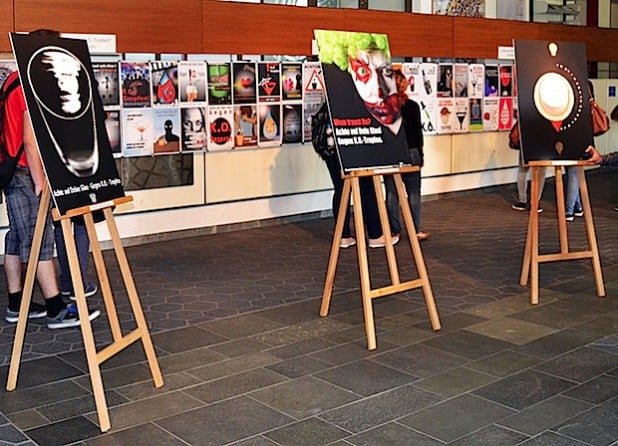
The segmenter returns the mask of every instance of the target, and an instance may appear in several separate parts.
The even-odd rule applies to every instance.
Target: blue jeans
[[[64,240],[62,228],[60,224],[56,223],[54,229],[54,234],[56,243],[56,247],[60,269],[60,273],[59,282],[61,291],[73,291],[72,281],[68,259],[66,246]],[[88,285],[87,274],[89,255],[89,239],[85,225],[76,224],[72,224],[73,228],[73,233],[76,245],[82,279],[84,287]]]
[[[421,231],[421,176],[420,171],[404,174],[402,174],[402,179],[407,193],[409,205],[411,210],[415,228],[417,232]],[[396,234],[401,234],[401,225],[399,217],[399,212],[400,204],[393,176],[388,175],[384,177],[386,192],[386,201],[391,231]]]
[[[582,208],[580,193],[579,188],[578,168],[575,166],[566,167],[567,175],[567,184],[565,202],[565,208],[566,214],[574,214],[574,212],[581,212]]]

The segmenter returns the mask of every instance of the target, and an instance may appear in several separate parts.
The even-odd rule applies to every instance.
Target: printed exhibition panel
[[[79,40],[11,33],[11,40],[34,131],[54,202],[60,213],[64,214],[69,210],[111,200],[125,195],[116,167],[106,130],[105,115],[91,63],[86,41]]]
[[[334,130],[337,149],[344,171],[397,166],[411,163],[410,157],[406,142],[396,85],[391,63],[391,57],[387,36],[383,34],[322,30],[315,30],[315,34],[326,87],[326,94]]]
[[[517,69],[518,108],[521,142],[523,157],[526,162],[533,160],[578,160],[589,144],[593,144],[591,116],[587,83],[586,52],[584,44],[571,42],[560,42],[516,40],[514,44]]]

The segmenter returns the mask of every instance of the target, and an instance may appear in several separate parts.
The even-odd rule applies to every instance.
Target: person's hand
[[[591,155],[589,159],[589,161],[590,161],[596,164],[600,164],[602,161],[602,157],[598,151],[591,145],[589,145],[585,152]]]
[[[206,136],[205,132],[186,132],[185,137],[184,144],[186,149],[191,150],[200,150],[204,148],[206,144]]]

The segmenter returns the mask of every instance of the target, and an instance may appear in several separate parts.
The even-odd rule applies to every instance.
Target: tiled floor
[[[113,429],[100,433],[79,330],[49,332],[41,323],[30,322],[17,391],[0,390],[0,444],[78,445],[235,445],[240,446],[399,445],[618,445],[618,214],[611,209],[612,198],[618,196],[618,174],[593,172],[588,176],[607,294],[605,299],[597,298],[589,259],[541,265],[539,306],[528,304],[528,290],[518,285],[527,214],[509,209],[513,186],[446,197],[424,203],[425,228],[433,237],[421,245],[444,329],[432,332],[420,289],[374,300],[379,349],[367,351],[355,250],[341,252],[330,315],[321,319],[318,314],[329,250],[330,219],[308,221],[132,247],[127,251],[165,379],[165,387],[155,390],[141,347],[137,344],[104,363],[104,381]],[[541,245],[544,252],[558,250],[553,189],[547,186],[541,217]],[[14,327],[0,321],[0,377],[4,387]],[[388,274],[383,250],[370,250],[373,286],[387,284]],[[124,328],[134,326],[116,268],[109,266]],[[417,277],[405,242],[396,247],[404,279]],[[568,225],[573,248],[584,247],[584,225],[581,218]],[[103,346],[111,338],[104,316],[94,323],[96,341]],[[99,294],[89,302],[102,306]]]

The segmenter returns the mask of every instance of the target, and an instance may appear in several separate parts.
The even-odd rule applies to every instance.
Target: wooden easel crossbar
[[[123,197],[104,203],[73,209],[61,216],[55,208],[52,212],[55,219],[61,222],[80,321],[80,325],[101,432],[108,431],[111,426],[100,368],[101,364],[137,341],[141,341],[146,355],[155,387],[163,387],[163,380],[133,278],[114,218],[112,211],[114,206],[132,201],[132,197]],[[89,239],[113,340],[108,346],[97,351],[91,324],[72,227],[71,217],[83,216]],[[50,197],[50,190],[48,186],[43,189],[25,280],[19,318],[16,329],[6,389],[12,392],[16,387],[28,316],[45,223],[49,213]],[[107,271],[92,215],[93,211],[102,211],[104,215],[137,327],[128,333],[123,334],[118,317]]]
[[[366,334],[369,351],[377,347],[372,299],[418,288],[422,289],[433,330],[440,330],[441,326],[421,248],[418,240],[401,175],[419,170],[418,166],[385,169],[359,170],[343,176],[344,182],[341,202],[338,213],[331,247],[320,312],[320,316],[324,317],[328,315],[338,260],[346,213],[352,196],[355,210],[353,214],[357,241],[357,251]],[[385,241],[385,248],[391,284],[380,288],[371,289],[368,258],[362,209],[360,186],[360,178],[371,176],[375,190],[381,224]],[[402,282],[399,272],[389,224],[381,180],[383,175],[392,175],[394,180],[414,260],[419,278]]]

